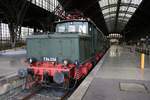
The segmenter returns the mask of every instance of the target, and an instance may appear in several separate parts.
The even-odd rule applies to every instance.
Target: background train
[[[100,59],[104,54],[109,47],[109,43],[101,31],[90,21],[86,20],[80,20],[68,20],[56,22],[56,29],[55,27],[56,32],[51,32],[47,34],[43,35],[34,35],[27,38],[27,56],[30,67],[28,69],[28,75],[30,75],[34,81],[38,82],[43,84],[50,85],[51,83],[64,84],[68,86],[71,80],[78,80],[78,81],[85,77],[88,73]]]

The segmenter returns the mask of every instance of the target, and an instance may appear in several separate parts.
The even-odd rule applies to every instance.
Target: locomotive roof
[[[69,20],[64,20],[56,21],[55,24],[59,23],[70,22],[91,22],[89,20],[83,19],[71,19]]]

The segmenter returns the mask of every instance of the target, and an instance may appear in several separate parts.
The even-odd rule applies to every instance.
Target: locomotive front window
[[[79,32],[82,33],[87,33],[86,25],[82,24],[84,25],[79,25]]]
[[[88,34],[88,23],[86,22],[66,22],[62,23],[58,23],[56,27],[56,32],[69,32],[67,33],[72,32],[77,33],[77,32],[81,34],[82,35],[83,34],[84,35]]]
[[[74,25],[68,25],[68,32],[76,32],[76,26]]]
[[[58,26],[57,32],[65,32],[66,28],[65,30],[65,26]]]

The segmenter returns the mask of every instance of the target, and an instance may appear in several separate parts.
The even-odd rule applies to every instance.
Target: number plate
[[[57,57],[43,57],[43,61],[47,61],[56,62],[57,61]]]

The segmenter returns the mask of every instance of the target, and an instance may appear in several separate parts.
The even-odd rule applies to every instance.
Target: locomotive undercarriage
[[[35,85],[39,84],[43,87],[48,87],[46,88],[53,87],[60,88],[68,90],[70,90],[76,87],[79,82],[84,79],[93,67],[100,59],[103,55],[104,54],[100,53],[95,56],[89,59],[83,64],[79,65],[73,64],[68,64],[64,69],[64,65],[63,64],[59,64],[51,69],[44,66],[46,65],[50,67],[51,64],[47,62],[44,63],[46,63],[45,65],[42,61],[42,65],[39,66],[39,63],[41,62],[35,62],[28,65],[30,66],[27,70],[27,72],[23,71],[20,71],[20,77],[26,77],[26,83],[25,88],[29,89],[33,87]],[[51,71],[54,73],[50,73]],[[70,70],[68,69],[69,67],[70,69]],[[54,70],[56,71],[52,71],[53,70]],[[37,65],[38,63],[38,67]],[[26,76],[25,74],[26,72]],[[61,68],[58,68],[59,67]]]

